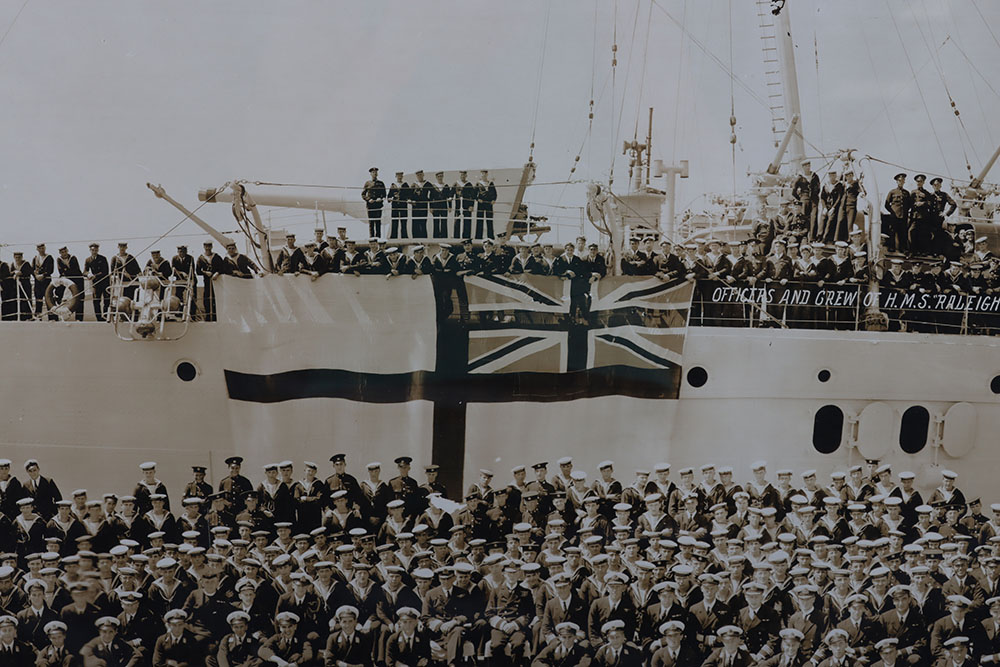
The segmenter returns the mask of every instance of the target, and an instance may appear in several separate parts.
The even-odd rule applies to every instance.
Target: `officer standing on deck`
[[[381,220],[382,216],[383,202],[387,194],[385,185],[382,181],[378,179],[378,167],[373,167],[369,169],[370,179],[365,182],[362,192],[362,199],[366,202],[368,214],[370,230],[369,236],[377,237],[381,236]]]
[[[914,177],[917,187],[911,194],[912,207],[910,213],[910,221],[908,230],[911,253],[918,255],[926,255],[932,253],[933,228],[936,221],[936,198],[923,187],[926,177],[922,173]]]
[[[933,189],[931,193],[934,198],[934,212],[935,216],[934,229],[934,245],[935,251],[940,253],[939,250],[942,244],[942,240],[948,240],[941,238],[945,235],[944,224],[946,219],[955,212],[957,208],[957,204],[953,198],[946,192],[942,188],[943,179],[940,177],[934,177],[930,182]]]
[[[883,223],[888,235],[887,251],[907,253],[909,249],[907,229],[912,200],[910,193],[903,187],[908,176],[904,173],[898,173],[894,178],[898,186],[888,193],[884,204]]]
[[[84,261],[84,273],[91,280],[93,293],[93,303],[96,319],[103,322],[109,303],[109,279],[110,270],[107,258],[99,253],[99,243],[90,243],[89,247],[91,255]]]
[[[395,172],[396,181],[389,186],[388,197],[391,207],[391,228],[389,238],[408,238],[407,228],[408,208],[411,197],[411,188],[403,179],[403,171]]]

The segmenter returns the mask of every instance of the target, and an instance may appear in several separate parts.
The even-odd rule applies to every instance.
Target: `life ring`
[[[72,313],[81,296],[81,292],[79,288],[75,283],[68,279],[57,279],[52,281],[46,289],[44,297],[47,309],[51,312],[63,305],[70,312]],[[55,295],[55,289],[62,286],[66,288],[63,293],[62,300],[56,304]]]

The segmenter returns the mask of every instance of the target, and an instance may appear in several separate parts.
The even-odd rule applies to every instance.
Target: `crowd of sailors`
[[[77,489],[63,496],[56,481],[41,474],[38,460],[25,460],[23,477],[11,473],[12,461],[0,460],[0,655],[3,666],[53,665],[389,665],[636,665],[786,666],[937,665],[944,667],[991,663],[1000,659],[1000,506],[964,496],[954,472],[942,470],[939,487],[925,493],[916,488],[915,474],[870,461],[821,479],[816,471],[770,470],[766,462],[755,462],[745,476],[711,464],[674,471],[665,461],[620,480],[613,461],[603,461],[589,474],[565,456],[550,467],[546,460],[513,467],[507,483],[485,468],[465,490],[446,489],[438,480],[439,467],[427,464],[420,482],[411,475],[412,458],[396,457],[391,480],[377,461],[348,472],[347,454],[331,455],[329,466],[288,461],[265,465],[252,482],[237,455],[227,459],[228,475],[213,485],[200,465],[180,493],[168,491],[152,461],[141,464],[138,483],[103,493]]]

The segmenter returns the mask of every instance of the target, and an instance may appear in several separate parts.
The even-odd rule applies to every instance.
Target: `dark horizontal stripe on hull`
[[[224,371],[230,399],[248,402],[271,403],[310,398],[339,398],[370,403],[397,403],[418,400],[446,400],[470,403],[539,402],[555,402],[615,395],[648,399],[672,399],[678,397],[681,372],[680,366],[667,369],[644,369],[627,366],[611,366],[563,373],[529,372],[457,375],[428,371],[393,374],[378,374],[329,369],[306,369],[267,375],[248,374],[229,370]]]

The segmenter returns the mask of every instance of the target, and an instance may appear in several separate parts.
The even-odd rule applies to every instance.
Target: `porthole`
[[[697,366],[692,368],[688,371],[687,378],[688,383],[693,387],[701,387],[706,384],[708,377],[707,371],[703,367]]]
[[[925,446],[927,442],[930,417],[928,410],[921,406],[912,406],[905,411],[902,416],[900,429],[899,442],[901,449],[908,454],[914,454],[920,452]]]
[[[991,391],[995,394],[1000,394],[1000,375],[996,375],[998,376],[994,376],[990,384]]]
[[[817,452],[824,454],[834,453],[840,446],[843,437],[844,413],[840,408],[834,405],[825,405],[816,412],[814,419],[814,427],[812,439],[813,445]]]
[[[831,378],[831,372],[827,369],[823,369],[818,372],[817,377],[818,381],[822,383],[828,382]]]
[[[183,361],[176,365],[175,371],[178,378],[185,382],[189,382],[195,379],[197,375],[197,368],[191,362]]]

